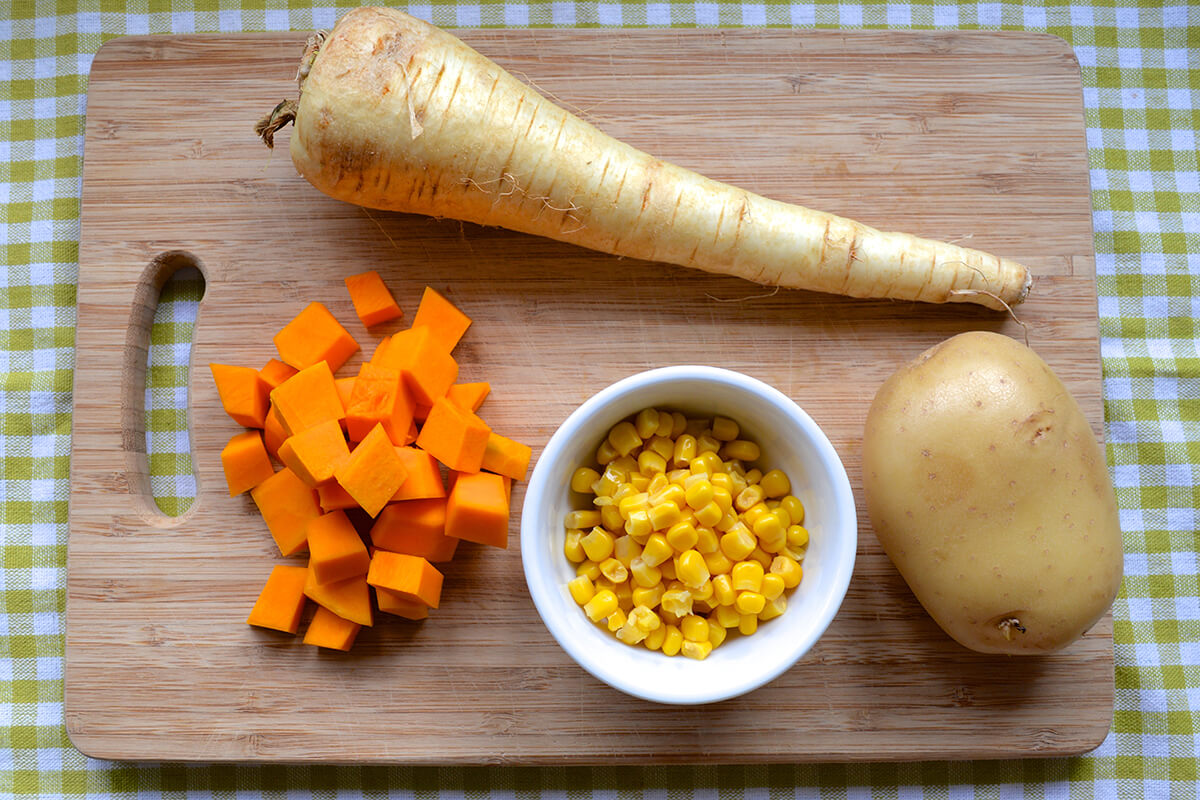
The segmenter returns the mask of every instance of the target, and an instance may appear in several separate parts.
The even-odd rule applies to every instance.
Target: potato
[[[973,332],[952,337],[903,366],[881,386],[868,412],[864,436],[864,486],[868,513],[881,544],[919,601],[945,632],[965,647],[985,653],[1036,654],[1059,650],[1079,638],[1101,618],[1115,598],[1123,574],[1123,553],[1116,500],[1103,451],[1076,401],[1046,363],[1026,346],[997,333]]]

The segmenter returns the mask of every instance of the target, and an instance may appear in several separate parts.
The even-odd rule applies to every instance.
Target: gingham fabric
[[[916,798],[1097,797],[1197,797],[1197,731],[1200,727],[1200,592],[1196,551],[1200,494],[1200,357],[1196,342],[1200,305],[1200,170],[1196,161],[1200,125],[1200,5],[1021,3],[887,3],[567,2],[411,5],[402,8],[442,26],[739,26],[979,28],[1049,31],[1071,42],[1082,69],[1092,184],[1109,461],[1123,512],[1127,578],[1115,607],[1116,707],[1111,733],[1093,754],[1071,759],[994,762],[746,767],[512,769],[126,765],[89,760],[72,748],[64,732],[62,699],[67,500],[81,158],[87,75],[92,57],[105,39],[126,34],[330,28],[340,9],[269,3],[91,2],[75,5],[0,0],[0,260],[0,511],[2,611],[0,615],[0,797],[198,797],[406,796],[603,798],[639,796]],[[169,514],[184,509],[193,490],[184,421],[186,344],[201,287],[194,279],[170,286],[160,306],[150,355],[147,424],[155,491]]]

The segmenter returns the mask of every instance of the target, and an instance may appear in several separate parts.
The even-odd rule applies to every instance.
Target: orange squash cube
[[[350,650],[362,626],[357,623],[343,618],[326,608],[319,606],[304,636],[303,643],[320,647],[342,651]]]
[[[316,487],[319,504],[324,512],[359,508],[357,501],[335,480],[322,483]]]
[[[259,374],[262,379],[269,387],[272,390],[294,375],[299,370],[277,359],[272,358],[263,367],[259,369]]]
[[[482,462],[481,469],[503,475],[516,480],[523,480],[527,472],[532,453],[530,447],[498,434],[493,431],[489,437]]]
[[[230,496],[235,496],[248,491],[274,475],[274,468],[263,442],[262,433],[256,430],[250,430],[233,436],[221,452],[220,456]]]
[[[318,583],[314,571],[308,568],[303,591],[308,598],[341,617],[364,626],[371,626],[374,621],[369,588],[364,575],[353,576],[344,580],[325,584]]]
[[[404,501],[387,505],[379,515],[370,531],[370,538],[373,545],[382,550],[422,557],[431,562],[444,562],[452,559],[459,540],[445,535],[446,513],[446,498],[430,498]]]
[[[490,392],[490,382],[470,382],[468,383],[456,383],[449,388],[446,395],[447,399],[468,410],[476,413]]]
[[[368,571],[371,559],[358,533],[344,511],[338,510],[325,514],[310,521],[307,528],[307,536],[310,555],[309,569],[313,571],[316,582],[320,584],[333,583],[364,574]]]
[[[413,319],[412,327],[429,327],[434,334],[434,338],[447,352],[451,352],[460,340],[472,322],[470,318],[442,295],[431,287],[426,286]]]
[[[411,391],[416,404],[430,406],[439,398],[443,397],[456,380],[458,372],[458,364],[448,350],[436,340],[429,327],[419,327],[401,331],[392,336],[382,354],[378,354],[372,361],[377,365],[403,373]]]
[[[377,604],[381,612],[395,615],[411,620],[422,620],[428,617],[429,607],[422,601],[409,598],[398,593],[384,588],[376,587],[375,591]]]
[[[395,592],[405,599],[421,601],[431,608],[438,609],[443,581],[443,575],[425,558],[376,549],[372,558],[366,581],[373,586]]]
[[[298,372],[270,393],[270,400],[275,406],[280,420],[289,436],[294,435],[310,427],[329,420],[339,421],[345,417],[345,411],[329,364],[322,361]]]
[[[315,491],[289,469],[285,467],[252,489],[250,493],[282,555],[289,556],[301,551],[306,547],[306,532],[309,522],[322,515]]]
[[[286,439],[279,449],[279,459],[309,485],[315,487],[333,478],[336,470],[350,458],[351,454],[339,424],[334,420],[327,420],[304,430]]]
[[[263,437],[265,447],[271,457],[279,460],[279,448],[288,437],[288,433],[284,428],[273,403],[269,408],[263,425]]]
[[[346,430],[351,441],[359,441],[378,424],[382,424],[385,431],[394,444],[402,445],[412,422],[415,404],[410,391],[400,372],[366,363],[361,366],[346,407]]]
[[[378,425],[363,439],[349,456],[334,472],[337,481],[371,517],[378,515],[405,480],[407,474],[403,463],[382,424]]]
[[[407,476],[391,500],[396,501],[445,497],[446,491],[438,462],[431,454],[411,446],[396,447],[397,454],[404,464]]]
[[[297,633],[305,602],[304,585],[308,570],[304,567],[285,565],[275,565],[271,572],[247,619],[247,624],[293,634]]]
[[[481,469],[491,431],[490,427],[471,411],[462,408],[444,398],[439,398],[433,405],[425,422],[420,429],[416,442],[417,446],[429,453],[450,469],[465,472],[475,472]]]
[[[298,370],[302,370],[322,361],[327,363],[331,371],[337,371],[359,348],[358,343],[336,319],[324,304],[313,301],[272,338],[282,361]]]
[[[504,477],[496,474],[484,472],[457,474],[449,493],[446,511],[446,535],[482,544],[506,549],[509,524],[509,499]]]
[[[210,363],[209,366],[224,410],[237,424],[250,428],[262,428],[268,408],[268,396],[270,388],[255,369],[241,366]]]
[[[357,315],[367,328],[402,316],[401,309],[377,271],[371,270],[359,274],[347,276],[344,281]]]

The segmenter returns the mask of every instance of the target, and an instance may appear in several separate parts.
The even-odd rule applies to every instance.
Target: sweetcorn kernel
[[[723,442],[728,442],[736,439],[741,431],[737,422],[728,418],[717,416],[713,420],[711,428],[713,437]]]
[[[714,614],[716,621],[722,626],[728,628],[737,627],[741,619],[742,615],[733,605],[720,605],[715,609]]]
[[[565,535],[564,548],[564,554],[569,561],[576,564],[583,562],[586,558],[586,554],[582,547],[582,539],[585,534],[583,530],[568,530]]]
[[[773,573],[770,573],[763,576],[761,584],[761,592],[768,601],[772,601],[784,593],[786,586],[781,576]]]
[[[650,450],[643,450],[638,457],[638,466],[640,471],[644,474],[660,474],[665,473],[667,465],[666,461],[662,456],[655,452]]]
[[[707,619],[703,617],[694,615],[688,615],[683,618],[680,623],[680,628],[685,640],[700,642],[708,640],[709,632],[709,628]]]
[[[663,584],[660,582],[650,587],[635,586],[631,593],[631,600],[635,606],[644,606],[652,609],[659,606],[663,595],[666,590]]]
[[[601,577],[598,563],[590,560],[586,560],[577,565],[576,570],[576,576],[585,575],[593,582]]]
[[[615,632],[626,624],[627,618],[625,612],[618,608],[607,619],[607,626],[610,632]]]
[[[599,567],[602,575],[615,584],[623,583],[629,579],[629,569],[613,556],[599,563]]]
[[[779,555],[775,557],[771,562],[769,570],[772,574],[776,574],[780,576],[787,588],[795,588],[801,581],[803,572],[802,568],[798,562],[786,556]]]
[[[622,421],[613,427],[608,434],[607,441],[618,456],[628,455],[642,445],[642,439],[632,422]]]
[[[602,527],[595,527],[581,539],[581,544],[589,560],[599,563],[612,555],[614,543],[614,536]]]
[[[710,579],[711,575],[705,560],[705,556],[695,550],[690,549],[680,554],[676,559],[676,572],[679,580],[689,587],[697,588]]]
[[[720,547],[718,535],[714,529],[704,526],[697,527],[697,541],[693,547],[702,554],[716,552]]]
[[[636,415],[633,425],[636,432],[641,440],[646,440],[656,434],[659,426],[659,412],[652,408],[645,408]],[[638,445],[642,444],[639,440]]]
[[[707,641],[700,642],[687,640],[682,641],[680,652],[686,657],[698,660],[705,660],[711,652],[713,647],[711,643]]]
[[[757,593],[761,592],[764,575],[764,569],[758,561],[743,561],[734,565],[730,574],[733,591],[738,592],[748,591]]]
[[[666,540],[675,551],[682,552],[693,548],[697,543],[699,536],[697,529],[690,521],[680,521],[669,528],[665,535]]]
[[[580,467],[573,473],[570,484],[571,491],[582,493],[591,493],[593,484],[600,479],[600,473],[594,469],[587,467]]]
[[[634,582],[639,586],[649,588],[661,583],[662,573],[658,568],[647,563],[642,556],[637,556],[631,560],[629,567]]]
[[[584,606],[584,610],[590,620],[596,622],[606,618],[618,610],[618,601],[614,592],[608,589],[597,592]]]
[[[788,546],[793,547],[802,548],[807,546],[809,539],[809,534],[806,528],[798,524],[792,524],[787,530],[786,537]]]
[[[649,649],[655,651],[661,649],[667,635],[667,630],[666,626],[661,626],[648,633],[642,643]]]
[[[787,476],[782,470],[776,469],[772,469],[763,475],[760,483],[766,496],[772,498],[779,498],[787,495],[791,489],[790,481]]]
[[[675,441],[672,457],[672,464],[678,466],[688,466],[698,453],[695,437],[685,434],[678,437]]]
[[[656,567],[671,558],[674,554],[674,548],[662,533],[651,533],[647,539],[643,548],[641,555],[642,560],[649,566]]]
[[[584,605],[594,597],[595,593],[595,589],[594,585],[587,575],[580,575],[568,582],[568,589],[572,597],[578,605]]]
[[[798,498],[793,495],[787,495],[781,499],[781,506],[786,509],[793,524],[803,524],[805,517],[805,508],[802,502]]]
[[[710,580],[714,590],[713,599],[717,602],[718,606],[732,606],[736,598],[736,594],[733,588],[731,577],[727,574],[718,574]]]
[[[761,453],[759,446],[754,442],[746,440],[735,440],[724,443],[720,449],[721,456],[727,459],[736,459],[745,462],[752,462],[758,459]]]
[[[752,591],[742,591],[737,594],[735,602],[735,606],[742,614],[757,614],[761,612],[766,605],[766,599],[761,593]]]
[[[715,648],[721,645],[725,640],[727,636],[726,628],[713,619],[708,619],[707,622],[709,629],[709,633],[708,642]]]
[[[739,632],[744,635],[751,635],[756,632],[759,620],[758,616],[751,614],[742,614],[740,618],[738,625]]]
[[[661,651],[668,656],[674,656],[679,654],[684,640],[682,633],[676,625],[665,625],[666,633],[661,647]]]

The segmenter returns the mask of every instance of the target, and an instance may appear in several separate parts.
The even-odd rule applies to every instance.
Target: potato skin
[[[1102,449],[1075,399],[1045,362],[1029,348],[1003,335],[972,331],[946,340],[899,369],[880,387],[868,413],[864,435],[864,486],[868,513],[881,544],[922,605],[947,634],[966,647],[984,653],[1035,654],[1059,650],[1079,638],[1103,616],[1115,598],[1123,573],[1123,552],[1116,499]]]

